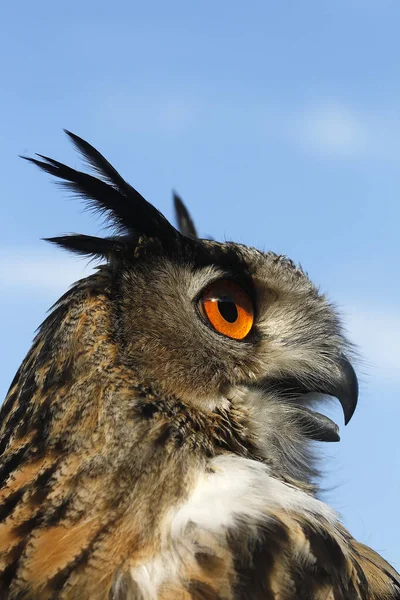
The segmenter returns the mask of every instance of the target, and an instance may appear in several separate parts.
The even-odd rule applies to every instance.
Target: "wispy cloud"
[[[389,381],[400,381],[400,311],[388,310],[382,312],[365,307],[354,306],[347,311],[346,320],[350,339],[356,343],[360,351],[361,358],[363,362],[362,369],[366,374],[377,379]]]
[[[399,161],[400,157],[400,120],[398,114],[389,110],[373,111],[360,110],[339,101],[328,100],[315,103],[305,107],[297,113],[293,113],[284,119],[281,130],[283,136],[291,143],[313,153],[330,157],[347,158],[369,158]]]
[[[52,292],[62,293],[75,281],[90,274],[92,270],[86,261],[68,256],[49,254],[44,251],[40,252],[35,249],[32,251],[19,249],[15,251],[9,250],[0,250],[0,289],[12,291],[21,288],[29,290],[29,294],[45,294]]]
[[[242,133],[247,135],[264,133],[268,138],[284,140],[290,145],[319,156],[350,159],[369,158],[399,161],[400,157],[400,118],[396,105],[384,107],[366,109],[338,98],[326,97],[317,97],[306,102],[301,107],[288,105],[283,109],[272,102],[266,107],[263,98],[246,96],[233,90],[228,96],[225,90],[213,91],[205,87],[182,86],[172,89],[150,88],[140,93],[129,88],[104,93],[97,109],[100,120],[124,131],[134,131],[148,134],[179,135],[189,132],[196,136],[213,126],[213,130],[230,131],[234,122],[236,132],[242,128]]]
[[[369,130],[358,114],[343,106],[331,103],[306,110],[297,120],[297,134],[302,142],[313,150],[322,151],[335,155],[348,156],[362,156],[369,150]]]

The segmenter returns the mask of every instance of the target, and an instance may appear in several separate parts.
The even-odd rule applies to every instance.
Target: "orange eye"
[[[237,284],[229,280],[219,280],[208,286],[200,298],[199,305],[202,314],[206,318],[216,331],[228,337],[239,340],[244,339],[250,331],[253,325],[254,319],[254,310],[252,302],[248,294]]]

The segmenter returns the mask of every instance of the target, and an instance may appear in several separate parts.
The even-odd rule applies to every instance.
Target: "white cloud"
[[[367,158],[380,160],[395,161],[400,161],[400,122],[397,112],[383,109],[379,111],[369,111],[357,109],[339,101],[330,100],[311,103],[296,111],[277,112],[271,111],[269,118],[264,119],[264,126],[267,134],[276,136],[284,139],[291,145],[321,156],[349,159]]]
[[[248,99],[223,92],[216,95],[190,86],[170,90],[148,89],[140,93],[127,89],[111,93],[107,91],[98,107],[100,120],[124,131],[129,131],[167,135],[172,135],[190,132],[196,135],[202,130],[231,127],[234,121],[236,129],[242,125],[246,133],[263,131],[269,140],[276,138],[319,156],[343,158],[369,158],[399,161],[400,157],[400,124],[397,107],[380,107],[376,109],[364,109],[332,97],[315,98],[302,106],[282,108],[273,104],[266,106],[256,98]]]
[[[330,154],[345,156],[360,156],[368,151],[370,142],[368,128],[358,114],[345,107],[333,103],[329,103],[306,111],[299,117],[297,125],[299,137],[302,142],[314,150],[323,151]]]
[[[400,377],[400,311],[390,311],[380,312],[364,307],[354,306],[347,310],[347,316],[346,321],[350,339],[358,346],[362,361],[361,370],[372,377],[389,381],[398,381]]]
[[[45,251],[30,250],[26,248],[22,253],[20,249],[14,251],[10,249],[0,251],[0,288],[10,291],[22,288],[29,289],[30,294],[46,294],[48,291],[62,293],[75,281],[90,274],[92,270],[84,260],[65,255],[56,256]]]

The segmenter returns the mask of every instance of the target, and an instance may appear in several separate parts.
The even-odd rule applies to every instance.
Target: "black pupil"
[[[222,298],[218,300],[218,308],[220,313],[225,320],[230,323],[234,323],[238,317],[238,313],[237,308],[234,302],[229,298]]]

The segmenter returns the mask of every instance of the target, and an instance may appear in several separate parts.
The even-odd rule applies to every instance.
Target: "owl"
[[[77,282],[60,298],[40,328],[30,350],[14,378],[0,414],[0,598],[7,600],[390,600],[400,599],[400,578],[393,568],[371,549],[356,541],[341,523],[337,514],[318,498],[315,457],[317,443],[339,441],[338,425],[318,411],[317,399],[325,394],[339,399],[347,424],[357,405],[358,387],[350,350],[336,312],[303,271],[288,258],[235,243],[200,239],[190,215],[179,198],[175,198],[179,228],[174,228],[163,215],[130,186],[98,151],[76,135],[66,132],[93,171],[90,175],[43,156],[28,159],[110,218],[114,234],[104,238],[74,234],[49,239],[56,245],[100,261],[95,273]]]

